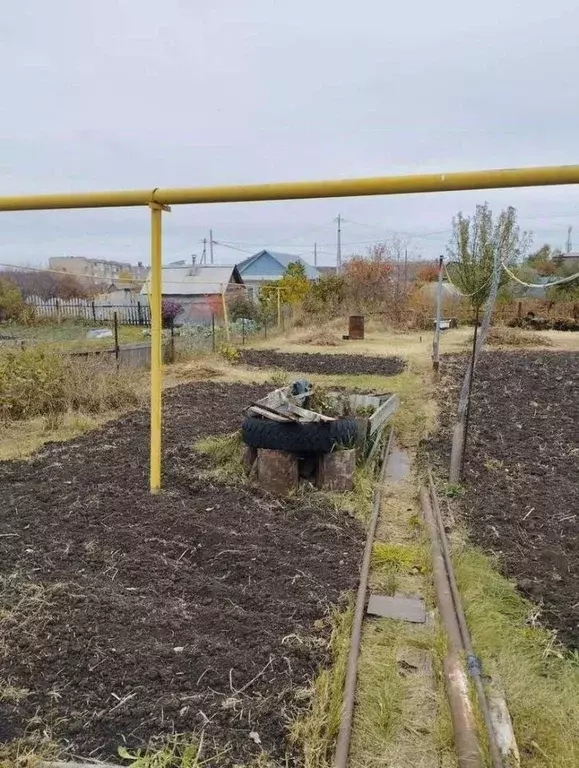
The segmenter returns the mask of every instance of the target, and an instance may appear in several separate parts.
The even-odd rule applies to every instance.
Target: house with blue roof
[[[318,280],[322,276],[317,268],[304,261],[300,256],[268,250],[263,250],[236,265],[239,273],[247,289],[248,296],[257,299],[261,285],[268,281],[281,279],[289,263],[298,262],[304,265],[307,278],[311,280]]]

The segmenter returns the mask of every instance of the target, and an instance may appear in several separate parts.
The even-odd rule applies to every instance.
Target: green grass
[[[416,768],[431,768],[436,765],[452,765],[453,742],[443,685],[439,683],[440,660],[444,653],[444,637],[436,628],[426,625],[414,625],[390,619],[374,619],[366,622],[358,667],[357,703],[350,754],[349,768],[381,768],[385,766],[412,766]]]
[[[380,541],[374,543],[372,554],[372,566],[375,571],[384,571],[400,573],[408,573],[414,570],[421,572],[427,571],[429,567],[429,558],[427,550],[423,546],[410,544],[392,543]]]
[[[330,503],[337,512],[350,515],[365,523],[369,520],[372,512],[373,495],[375,484],[375,479],[373,467],[367,464],[357,465],[354,471],[354,489],[346,492],[309,490],[307,492],[310,496],[317,497]]]
[[[214,765],[230,751],[226,748],[219,751],[216,747],[208,748],[204,744],[203,733],[199,736],[192,734],[178,734],[152,744],[146,749],[132,751],[120,746],[118,750],[119,756],[124,760],[129,761],[128,768],[199,768],[203,766]]]
[[[308,711],[294,720],[290,727],[290,741],[302,751],[303,768],[330,768],[335,742],[339,730],[343,699],[343,693],[353,617],[353,597],[346,611],[333,610],[332,618],[332,632],[330,642],[331,665],[319,673],[308,690],[303,692],[311,699]]]
[[[218,480],[228,483],[241,482],[246,479],[243,463],[243,443],[240,431],[228,434],[209,436],[198,440],[193,446],[194,450],[210,458],[213,464],[212,468],[206,471],[208,475]]]
[[[455,570],[476,652],[480,655],[487,672],[496,671],[499,681],[505,692],[524,768],[577,768],[579,762],[579,660],[556,641],[556,634],[536,624],[537,607],[518,594],[513,583],[501,576],[495,561],[478,550],[461,545],[454,558]]]
[[[0,324],[0,331],[5,335],[14,337],[19,340],[24,340],[30,344],[35,343],[70,349],[80,348],[85,349],[108,347],[114,346],[114,336],[103,339],[87,339],[87,331],[91,328],[109,328],[113,330],[112,323],[101,322],[89,323],[77,322],[65,320],[60,323],[44,323],[36,325],[23,325],[11,322]],[[125,343],[148,340],[142,335],[143,327],[126,325],[119,325],[119,343]]]

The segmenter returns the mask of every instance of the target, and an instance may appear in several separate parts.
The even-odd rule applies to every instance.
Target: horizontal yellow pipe
[[[154,202],[167,205],[184,204],[215,203],[365,196],[535,186],[579,184],[579,165],[570,165],[444,173],[373,177],[352,179],[210,186],[204,187],[108,191],[94,192],[5,196],[0,198],[0,211],[64,209],[139,206]]]

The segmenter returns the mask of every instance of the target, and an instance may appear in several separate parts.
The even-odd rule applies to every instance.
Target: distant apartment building
[[[50,257],[49,262],[49,269],[64,272],[80,276],[87,276],[103,280],[113,280],[117,278],[123,273],[129,273],[137,281],[146,279],[149,270],[140,262],[136,266],[127,262],[123,262],[105,259],[90,258],[79,256],[72,257]]]

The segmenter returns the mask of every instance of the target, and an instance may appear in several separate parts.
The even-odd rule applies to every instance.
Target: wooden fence
[[[127,325],[150,326],[150,313],[148,303],[138,301],[125,305],[106,304],[99,301],[78,298],[66,300],[58,299],[43,300],[39,298],[31,297],[26,300],[28,304],[32,306],[37,315],[47,317],[53,317],[57,320],[72,319],[80,319],[95,323],[112,323],[116,311],[119,324]]]

